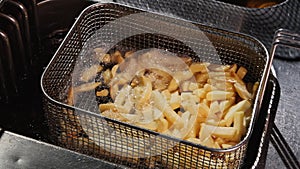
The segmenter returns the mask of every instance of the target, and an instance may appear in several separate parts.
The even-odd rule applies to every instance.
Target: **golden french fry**
[[[215,142],[219,144],[220,145],[228,143],[227,142],[227,140],[223,138],[219,137],[218,136],[215,140]]]
[[[182,92],[180,97],[181,97],[182,102],[187,101],[189,101],[197,103],[199,102],[199,97],[198,99],[196,95],[192,95],[194,94],[191,92]]]
[[[200,89],[193,90],[193,94],[199,98],[201,99],[205,98],[207,92],[202,88]]]
[[[206,124],[215,126],[226,127],[226,121],[225,120],[221,120],[207,119],[205,122]]]
[[[176,80],[173,78],[170,82],[168,88],[169,91],[172,92],[178,89],[179,86]]]
[[[130,85],[124,85],[123,87],[118,93],[114,101],[114,103],[118,106],[123,106],[126,100],[130,94],[132,89]]]
[[[227,71],[232,67],[229,65],[222,65],[214,64],[210,64],[208,67],[208,68],[210,71],[221,72]]]
[[[198,84],[193,82],[191,82],[188,87],[189,92],[190,91],[193,91],[197,89],[198,89]]]
[[[236,72],[237,70],[237,64],[234,64],[230,66],[232,67],[229,69],[229,72]]]
[[[173,124],[181,127],[182,126],[184,125],[183,122],[180,117],[170,106],[166,106],[166,107],[163,112],[163,113],[168,121],[169,121]]]
[[[134,124],[140,127],[155,131],[158,129],[158,124],[154,121],[151,122],[146,124],[138,123],[140,122],[138,122]]]
[[[221,144],[221,146],[224,150],[225,149],[232,147],[234,145],[226,144]]]
[[[168,121],[166,119],[162,118],[160,118],[157,122],[158,128],[157,126],[157,131],[161,133],[163,133],[167,131],[169,127]]]
[[[112,77],[115,77],[116,75],[116,73],[119,67],[119,64],[115,65],[114,65],[111,71]]]
[[[202,124],[201,130],[202,128],[208,130],[205,132],[209,132],[208,133],[217,137],[225,138],[226,139],[230,139],[234,137],[237,131],[236,128],[232,127],[219,127],[206,124],[204,124],[203,126]]]
[[[234,96],[234,93],[232,92],[220,91],[214,90],[216,91],[211,91],[206,94],[206,98],[208,101],[221,100],[225,100],[230,98]]]
[[[121,51],[114,51],[116,52],[112,54],[111,59],[113,63],[115,63],[119,64],[123,62],[124,62],[124,58],[123,58],[121,53],[119,52]]]
[[[200,144],[201,143],[200,139],[195,138],[191,137],[189,138],[186,139],[186,140],[196,144]]]
[[[94,65],[89,68],[84,70],[80,77],[80,81],[85,82],[87,82],[96,77],[97,73],[103,70],[103,67],[99,65]]]
[[[67,104],[72,106],[74,103],[74,88],[72,87],[71,86],[68,93]]]
[[[196,120],[196,121],[193,125],[192,129],[191,130],[187,135],[186,137],[187,139],[191,138],[195,138],[199,136],[198,135],[200,130],[200,123],[199,125],[198,120]]]
[[[209,74],[207,73],[197,73],[195,76],[196,81],[199,83],[206,83],[209,78]]]
[[[238,70],[236,74],[237,74],[237,76],[241,79],[243,79],[247,73],[247,69],[241,66]]]
[[[185,92],[189,91],[189,87],[190,83],[189,81],[184,81],[181,85],[180,90],[181,92]]]
[[[110,82],[112,78],[112,74],[110,70],[111,69],[108,69],[103,72],[102,73],[102,74],[104,81],[105,84],[109,84],[109,82]]]
[[[208,114],[207,118],[208,120],[212,119],[216,121],[220,121],[222,116],[222,112],[220,111],[220,107],[218,101],[213,101],[210,106],[209,114]]]
[[[143,86],[144,87],[137,87],[134,89],[141,89],[139,90],[135,90],[138,92],[135,92],[135,96],[139,96],[137,101],[136,106],[139,110],[141,108],[150,100],[152,91],[152,84],[150,80],[151,79],[149,79],[144,76],[141,77],[141,78]]]
[[[183,70],[185,71],[179,71],[174,73],[173,78],[176,79],[177,82],[179,82],[187,80],[191,78],[192,76],[193,78],[193,74],[192,72],[188,70]]]
[[[236,104],[231,107],[230,108],[224,117],[224,118],[227,122],[227,126],[230,126],[231,125],[233,121],[235,111],[236,112],[241,111],[245,112],[246,111],[251,107],[251,103],[247,100],[244,100],[240,101],[240,102]]]
[[[134,52],[133,51],[129,51],[125,53],[124,57],[127,58],[131,57]]]
[[[213,86],[209,84],[205,84],[203,88],[206,92],[215,91],[218,89]]]
[[[217,147],[214,141],[211,136],[208,136],[207,138],[200,142],[200,144],[205,146],[213,148],[217,148]]]
[[[242,134],[243,136],[246,130],[246,126],[244,126],[244,112],[242,111],[237,111],[239,112],[235,112],[234,117],[234,122],[233,127],[236,128],[237,131],[235,136],[234,136],[232,140],[238,142],[241,140]]]
[[[164,90],[161,92],[165,98],[166,100],[170,100],[171,99],[171,95],[170,91],[166,89],[167,90]]]
[[[191,71],[194,75],[194,73],[203,72],[201,73],[207,72],[207,64],[203,63],[192,63],[189,68],[190,68]]]
[[[126,121],[126,119],[121,116],[120,117],[120,113],[112,111],[113,110],[108,110],[101,112],[101,116],[102,115],[106,117],[119,120],[124,121]]]
[[[220,105],[220,111],[223,112],[224,112],[235,103],[235,99],[236,101],[235,97],[232,97],[226,100],[222,101],[221,101],[219,105]]]
[[[104,96],[108,96],[109,94],[109,93],[108,89],[103,89],[105,90],[98,91],[96,92],[96,96],[100,96],[100,97]]]
[[[257,83],[254,83],[252,90],[252,97],[253,99],[256,94],[259,86],[259,82],[255,82]]]
[[[104,112],[108,110],[110,110],[114,112],[117,112],[118,110],[115,104],[113,103],[103,103],[105,104],[100,104],[99,107],[100,112]]]
[[[200,103],[198,106],[198,116],[206,118],[208,115],[210,111],[210,108],[204,103]]]
[[[235,83],[234,86],[239,96],[243,99],[247,100],[251,98],[252,97],[250,93],[248,91],[245,85],[243,85],[239,83]]]
[[[94,90],[95,88],[101,84],[101,82],[89,82],[91,83],[86,83],[79,86],[74,87],[73,93],[74,91],[74,93],[83,92]]]
[[[181,98],[178,92],[175,92],[171,94],[170,103],[170,105],[172,108],[174,110],[178,108],[180,108],[181,102]]]

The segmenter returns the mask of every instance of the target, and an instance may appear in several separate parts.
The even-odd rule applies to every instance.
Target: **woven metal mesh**
[[[43,75],[42,80],[42,86],[45,94],[44,101],[44,109],[46,113],[51,134],[52,140],[58,145],[83,153],[135,168],[232,168],[236,168],[242,164],[251,130],[251,124],[248,134],[241,143],[231,149],[223,150],[212,149],[174,138],[158,134],[158,133],[143,129],[127,124],[103,117],[96,113],[91,113],[97,106],[92,99],[95,92],[88,92],[81,97],[77,98],[75,107],[68,106],[66,103],[70,86],[72,86],[72,75],[79,57],[82,53],[86,54],[89,52],[82,49],[87,47],[93,49],[99,45],[96,40],[85,47],[85,43],[90,40],[97,31],[102,27],[101,31],[107,31],[103,27],[112,21],[127,15],[141,12],[141,11],[120,5],[114,4],[97,4],[91,6],[82,13],[48,66]],[[224,64],[230,64],[234,63],[246,67],[249,72],[246,81],[263,81],[266,77],[265,71],[267,59],[267,54],[263,46],[257,41],[250,37],[205,26],[195,24],[205,35],[208,39],[198,39],[191,37],[184,37],[185,40],[195,45],[200,53],[202,61],[217,62]],[[186,54],[197,59],[192,50],[184,45],[178,40],[158,34],[145,33],[127,38],[119,43],[118,46],[125,46],[129,48],[141,49],[146,48],[159,48],[166,49],[173,52]],[[162,17],[154,14],[149,15],[159,22],[166,25],[166,20],[172,21],[169,25],[178,24],[185,29],[184,24],[174,19]],[[137,23],[145,21],[136,20],[132,20],[131,23],[127,22],[122,23],[124,27],[133,24],[129,27],[133,32],[144,28]],[[262,93],[258,92],[256,103],[257,104],[262,100]],[[104,34],[102,38],[109,42],[111,37]],[[213,44],[215,50],[211,50],[207,45],[208,42]],[[253,120],[257,114],[257,110],[254,110]]]
[[[238,6],[232,4],[221,2],[222,0],[217,1],[211,0],[188,0],[184,1],[178,0],[171,0],[167,1],[161,0],[141,0],[137,1],[123,0],[112,0],[116,2],[130,6],[139,8],[150,11],[162,13],[163,14],[182,18],[196,22],[223,29],[248,34],[258,39],[270,50],[273,38],[276,31],[281,28],[287,29],[299,33],[300,23],[299,13],[300,4],[298,0],[286,0],[279,4],[266,8],[250,8]],[[294,51],[292,52],[283,49],[278,51],[278,55],[282,56],[299,55],[299,53]]]

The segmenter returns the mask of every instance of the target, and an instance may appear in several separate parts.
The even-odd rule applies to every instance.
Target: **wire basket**
[[[94,4],[83,11],[73,26],[44,72],[41,81],[44,97],[43,107],[46,114],[52,141],[57,145],[86,154],[120,164],[135,168],[238,168],[243,162],[248,142],[260,108],[267,79],[269,72],[271,61],[265,48],[260,42],[251,37],[185,21],[178,19],[167,17],[114,3]],[[252,82],[260,81],[259,87],[254,101],[252,117],[247,134],[239,144],[227,149],[213,149],[135,126],[104,117],[100,115],[95,98],[95,91],[87,92],[76,98],[76,102],[73,106],[67,104],[70,95],[69,90],[74,82],[74,75],[76,71],[86,64],[90,65],[89,60],[83,60],[90,56],[90,50],[102,46],[105,41],[105,47],[109,49],[116,47],[140,49],[157,48],[190,56],[194,59],[213,63],[228,64],[236,63],[247,68],[248,72],[245,80]]]

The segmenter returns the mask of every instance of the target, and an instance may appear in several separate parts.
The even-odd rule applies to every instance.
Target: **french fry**
[[[185,92],[189,91],[189,87],[190,83],[189,81],[184,81],[181,85],[180,90],[181,92]]]
[[[234,96],[234,93],[232,92],[221,91],[213,90],[215,91],[211,91],[206,94],[206,99],[209,101],[221,100],[225,100],[230,98]]]
[[[67,104],[73,106],[74,104],[74,98],[75,100],[74,95],[74,88],[72,87],[71,86],[68,93]]]
[[[198,89],[198,84],[193,82],[191,82],[188,87],[189,92],[190,91],[193,91],[197,89]]]
[[[105,90],[98,91],[96,92],[96,96],[108,96],[109,94],[109,93],[108,89],[103,89]]]
[[[193,74],[192,72],[188,70],[183,70],[185,71],[179,71],[174,73],[173,78],[176,79],[177,82],[179,82],[187,80],[191,78],[192,76],[193,78]]]
[[[209,107],[204,103],[200,103],[198,106],[198,114],[202,116],[203,117],[207,117],[210,111]]]
[[[170,91],[166,89],[167,90],[164,90],[161,92],[165,98],[166,100],[170,100],[171,99],[171,95]]]
[[[233,127],[237,130],[236,134],[233,138],[232,140],[237,142],[241,140],[242,135],[244,135],[246,130],[246,126],[244,124],[244,113],[243,111],[239,111],[235,113],[234,116],[234,122]]]
[[[208,133],[217,137],[225,138],[226,139],[230,139],[234,137],[237,131],[236,128],[232,127],[219,127],[205,124],[201,126],[201,129],[206,129]]]
[[[206,83],[209,78],[209,74],[207,73],[197,73],[195,76],[196,81],[199,83]]]
[[[203,87],[206,92],[215,91],[218,89],[213,86],[209,84],[205,84],[204,87]]]
[[[118,93],[114,101],[114,103],[118,106],[123,106],[127,98],[127,96],[129,96],[131,92],[132,89],[130,85],[125,85]]]
[[[138,122],[134,124],[140,127],[155,131],[158,129],[158,124],[154,121],[151,122],[146,124],[138,123],[140,122]]]
[[[227,71],[232,72],[236,72],[237,70],[237,64],[233,64],[232,66],[231,64],[231,68]]]
[[[182,92],[180,97],[181,97],[182,102],[187,101],[189,101],[197,103],[199,102],[199,98],[196,98],[198,97],[192,94],[194,93],[190,92]]]
[[[84,70],[80,77],[80,81],[85,82],[87,82],[96,77],[97,73],[103,70],[103,67],[99,65],[94,65],[89,68]]]
[[[191,130],[187,135],[186,138],[194,138],[198,137],[198,136],[200,129],[200,124],[196,122],[198,122],[197,120],[193,125],[192,129]]]
[[[229,65],[224,65],[214,64],[210,64],[208,67],[208,68],[210,71],[221,72],[227,71],[232,67]]]
[[[227,144],[223,144],[220,146],[224,149],[226,149],[232,147],[234,145]]]
[[[180,108],[181,102],[181,98],[178,92],[175,92],[171,94],[170,103],[170,105],[172,108],[174,110],[178,108]]]
[[[115,65],[114,65],[111,71],[112,77],[115,77],[116,75],[116,73],[119,67],[119,64]]]
[[[235,83],[234,86],[239,96],[243,99],[247,100],[251,98],[252,97],[251,95],[247,90],[246,86],[239,83]]]
[[[247,100],[243,100],[233,106],[231,107],[230,108],[224,117],[224,118],[227,122],[226,126],[230,126],[232,124],[234,116],[234,113],[240,111],[244,111],[244,112],[248,110],[251,106],[251,103]]]
[[[171,122],[171,123],[180,127],[182,127],[184,124],[179,115],[173,110],[172,109],[170,106],[168,106],[164,109],[163,113],[167,120]]]
[[[197,96],[197,97],[201,99],[205,98],[207,92],[202,88],[200,89],[195,89],[193,92],[193,94]]]
[[[76,93],[81,92],[85,92],[93,90],[102,83],[100,82],[89,82],[91,83],[86,83],[79,86],[74,87],[74,88],[73,92]]]
[[[247,73],[247,69],[241,66],[238,70],[236,74],[237,74],[237,76],[241,79],[243,79]]]
[[[169,87],[168,85],[168,89],[171,93],[172,92],[178,89],[179,86],[176,80],[173,78],[170,82]]]
[[[103,72],[102,73],[102,74],[104,81],[105,84],[109,84],[109,82],[110,82],[112,78],[112,74],[110,69],[108,69]]]
[[[228,99],[220,102],[219,107],[220,105],[220,111],[223,112],[224,112],[234,104],[236,99],[234,98],[236,97],[232,97]]]
[[[124,57],[127,58],[131,57],[132,56],[134,52],[133,51],[129,51],[125,53]]]
[[[124,58],[123,58],[121,53],[119,52],[121,51],[114,51],[116,52],[112,54],[111,59],[113,63],[115,63],[119,64],[123,62],[124,62]]]
[[[200,139],[191,137],[187,138],[186,140],[196,144],[200,144],[201,143]]]
[[[114,112],[117,112],[118,110],[115,104],[113,103],[103,103],[105,104],[100,104],[99,107],[100,112],[104,112],[108,110],[110,110]]]
[[[202,145],[213,148],[217,148],[217,147],[214,141],[211,136],[208,137],[199,143]]]
[[[216,101],[215,101],[211,103],[209,113],[207,117],[208,121],[210,119],[212,119],[216,121],[220,121],[222,116],[222,112],[220,111],[220,107],[218,102]]]
[[[157,123],[158,124],[157,131],[161,133],[163,133],[167,131],[169,127],[168,121],[166,119],[162,118],[160,118]]]
[[[150,80],[151,79],[149,79],[144,76],[142,76],[141,79],[143,85],[144,86],[139,89],[141,90],[138,90],[135,94],[136,96],[140,96],[137,101],[136,106],[139,109],[143,107],[143,105],[144,105],[150,100],[152,91],[152,84]]]
[[[203,63],[192,63],[189,68],[190,68],[190,70],[193,74],[196,73],[200,72],[203,73],[207,72],[207,64]]]

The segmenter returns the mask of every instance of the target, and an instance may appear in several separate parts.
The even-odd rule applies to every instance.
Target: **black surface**
[[[0,140],[0,169],[20,169],[18,168],[26,169],[69,169],[80,168],[84,169],[109,168],[111,169],[124,168],[124,167],[103,161],[90,157],[76,153],[44,143],[28,138],[9,132],[5,132],[2,136]]]

